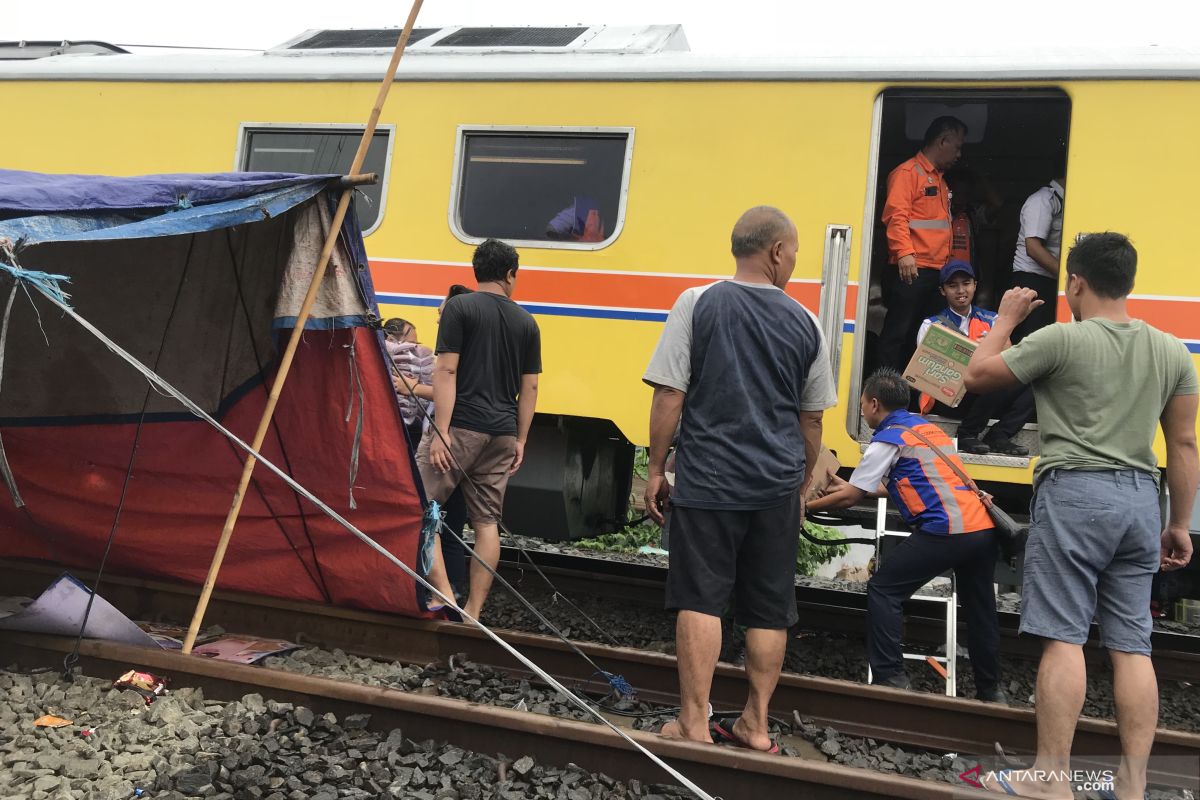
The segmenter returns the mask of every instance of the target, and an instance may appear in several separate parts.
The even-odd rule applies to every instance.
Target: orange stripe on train
[[[667,311],[685,289],[713,282],[721,277],[593,272],[550,269],[529,269],[522,272],[518,298],[524,302],[572,306]],[[405,261],[371,260],[371,269],[377,291],[392,294],[443,296],[452,283],[474,286],[471,265]],[[1135,295],[1129,301],[1130,314],[1185,340],[1200,340],[1200,304],[1187,298],[1139,297]],[[807,280],[790,282],[787,292],[815,313],[819,313],[820,282]],[[847,287],[843,320],[856,319],[859,286],[852,284]],[[1057,312],[1059,321],[1069,321],[1070,313],[1064,297],[1060,295]]]
[[[667,311],[684,290],[719,280],[721,276],[704,277],[692,276],[632,274],[531,269],[520,272],[519,299],[525,302]],[[443,296],[451,284],[475,285],[470,265],[446,264],[411,261],[373,261],[371,267],[376,290],[383,293]],[[787,292],[812,311],[818,313],[820,286],[817,282],[797,281],[789,284]],[[847,290],[845,319],[853,319],[857,302],[857,286],[850,285]]]

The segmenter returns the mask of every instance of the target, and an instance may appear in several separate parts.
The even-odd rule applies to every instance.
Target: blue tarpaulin
[[[0,221],[0,235],[27,246],[45,242],[157,237],[203,232],[275,217],[311,198],[339,177],[335,175],[297,175],[282,173],[223,173],[192,175],[175,174],[126,177],[45,174],[0,169]]]

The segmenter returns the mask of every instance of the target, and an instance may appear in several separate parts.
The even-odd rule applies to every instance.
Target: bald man
[[[653,387],[646,510],[660,525],[668,498],[673,509],[666,608],[678,611],[676,636],[681,692],[680,717],[664,726],[662,735],[710,743],[716,738],[763,751],[778,751],[767,729],[767,707],[782,668],[788,628],[797,622],[794,583],[798,535],[803,518],[802,495],[812,477],[805,464],[815,463],[820,447],[823,410],[836,404],[836,391],[826,348],[815,316],[783,291],[793,273],[798,247],[797,228],[780,210],[766,206],[750,209],[736,222],[731,239],[735,268],[734,278],[686,290],[673,306],[643,380]],[[707,711],[710,688],[721,645],[721,615],[732,597],[736,599],[736,622],[747,627],[745,666],[750,684],[746,707],[738,718],[709,721]],[[665,481],[665,461],[677,424],[679,428],[674,490]]]

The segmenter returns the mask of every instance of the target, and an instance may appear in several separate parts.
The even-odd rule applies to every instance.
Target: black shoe
[[[994,687],[990,689],[979,690],[975,698],[981,701],[994,703],[1005,706],[1010,705],[1007,696],[1003,690],[998,687]]]
[[[906,673],[902,672],[885,678],[873,680],[873,685],[876,685],[905,690],[911,690],[911,683]]]
[[[961,437],[958,440],[957,450],[961,453],[977,455],[985,455],[989,453],[991,449],[989,446],[977,437]]]
[[[1011,440],[998,437],[987,437],[983,442],[992,452],[1000,455],[1020,457],[1028,456],[1029,452],[1028,448],[1015,443]]]

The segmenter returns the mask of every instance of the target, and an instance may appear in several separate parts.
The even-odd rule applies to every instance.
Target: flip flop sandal
[[[427,610],[434,613],[442,613],[446,620],[454,622],[462,623],[463,619],[460,613],[451,607],[436,601],[427,605]]]
[[[1012,796],[1020,796],[1007,779],[1013,770],[1003,769],[1003,770],[993,771],[991,774],[994,778],[997,785],[1004,790],[1005,794]]]
[[[716,744],[729,744],[755,752],[770,754],[780,754],[780,748],[778,742],[772,740],[770,749],[760,750],[749,745],[735,736],[732,731],[737,719],[736,717],[732,723],[725,719],[715,719],[710,722],[710,732]]]

